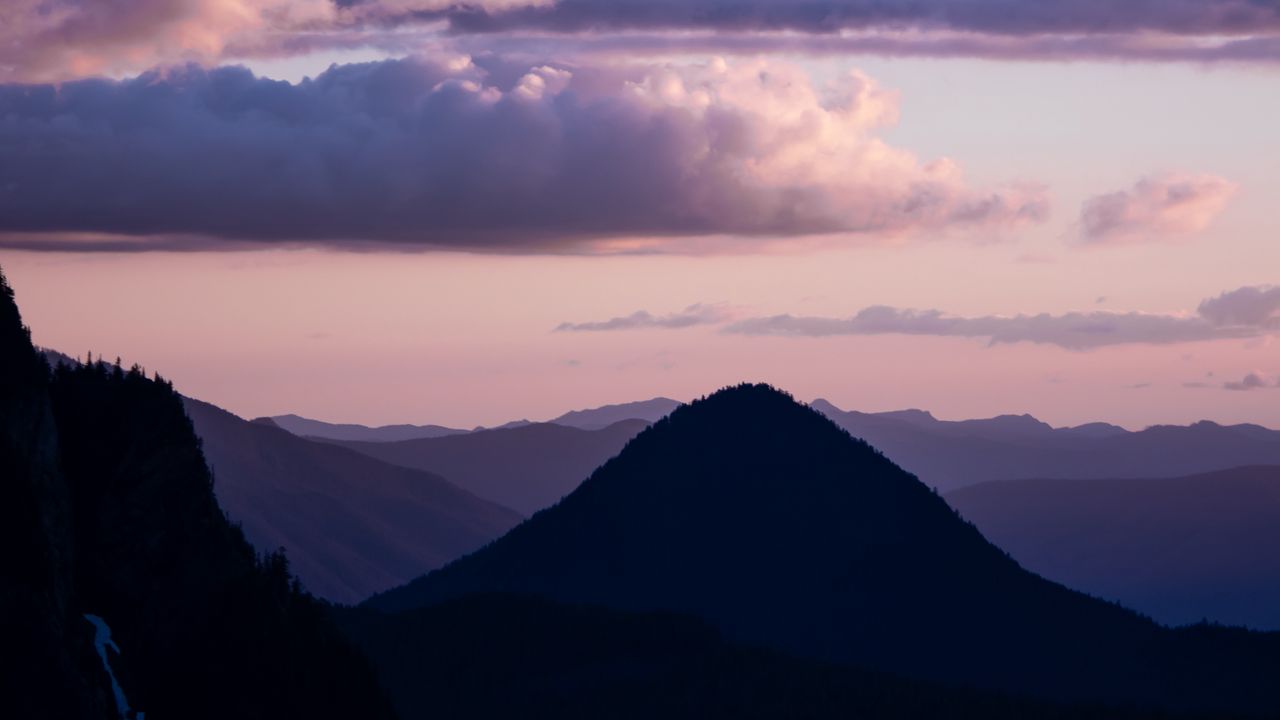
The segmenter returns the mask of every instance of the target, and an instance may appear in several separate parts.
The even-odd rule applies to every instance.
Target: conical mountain
[[[872,667],[949,683],[1005,690],[1051,698],[1129,702],[1214,711],[1277,708],[1269,677],[1280,670],[1280,642],[1276,637],[1207,629],[1171,631],[1124,609],[1072,591],[1025,571],[981,536],[930,489],[871,447],[778,390],[762,385],[741,385],[680,408],[642,433],[559,504],[532,517],[494,544],[412,583],[372,599],[369,605],[391,611],[419,607],[477,592],[504,591],[626,610],[679,612],[706,619],[732,639],[805,656]]]

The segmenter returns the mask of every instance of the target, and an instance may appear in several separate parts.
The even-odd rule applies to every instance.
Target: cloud
[[[1195,315],[1173,315],[1103,312],[1073,312],[1060,315],[1041,314],[1033,315],[968,317],[948,315],[938,310],[915,310],[874,305],[846,318],[781,315],[743,319],[725,327],[725,333],[759,336],[814,337],[892,334],[986,339],[992,345],[1026,342],[1058,346],[1070,350],[1083,351],[1109,346],[1129,344],[1160,345],[1212,340],[1252,338],[1280,330],[1274,314],[1264,315],[1262,311],[1273,303],[1276,289],[1246,287],[1204,301]]]
[[[190,65],[123,81],[85,80],[54,86],[0,86],[0,246],[86,250],[203,249],[231,242],[458,248],[480,251],[593,251],[601,239],[727,236],[771,239],[828,234],[872,240],[959,229],[998,231],[1041,221],[1048,215],[1044,189],[1017,185],[1001,190],[974,190],[949,159],[924,162],[878,137],[897,117],[897,99],[864,75],[852,72],[830,88],[818,88],[797,67],[763,61],[685,65],[620,65],[592,68],[537,64],[514,73],[491,58],[492,74],[463,56],[336,66],[299,85],[257,78],[243,68],[204,69]]]
[[[1280,286],[1259,286],[1241,288],[1203,301],[1198,308],[1197,313],[1216,325],[1223,326],[1255,327],[1274,330],[1280,328]]]
[[[1092,197],[1083,204],[1080,219],[1083,243],[1096,245],[1108,245],[1167,240],[1204,231],[1223,210],[1238,188],[1235,184],[1217,176],[1170,173],[1141,179],[1130,189]]]
[[[288,56],[334,47],[403,47],[443,36],[517,37],[556,44],[556,51],[592,45],[615,52],[671,52],[848,54],[855,53],[940,57],[983,57],[1005,59],[1276,62],[1280,57],[1280,6],[1266,0],[892,0],[388,0],[7,0],[0,4],[0,80],[30,82],[59,81],[98,75],[118,76],[182,62],[215,64],[228,58]]]
[[[1222,387],[1227,390],[1236,391],[1249,391],[1261,389],[1268,389],[1280,387],[1280,381],[1271,381],[1264,377],[1261,373],[1255,372],[1249,372],[1241,381],[1230,381],[1223,383]]]
[[[730,318],[728,310],[721,305],[692,304],[680,312],[657,316],[642,310],[626,316],[616,317],[603,321],[575,323],[565,322],[554,328],[558,332],[590,332],[657,328],[666,329],[680,329],[699,325],[718,324]]]
[[[787,31],[612,31],[601,33],[573,33],[515,32],[452,36],[461,47],[479,50],[500,48],[508,52],[590,55],[700,53],[735,55],[782,54],[821,57],[857,55],[936,58],[977,58],[1007,61],[1071,62],[1079,60],[1251,64],[1269,65],[1280,61],[1280,36],[1219,36],[1127,34],[1013,35],[938,30],[922,31],[874,29],[819,34]],[[405,32],[376,36],[363,33],[344,40],[331,36],[333,42],[380,45],[397,50],[405,48]]]
[[[1280,7],[1267,0],[1133,0],[1122,3],[1093,0],[821,0],[798,2],[793,0],[562,0],[537,8],[513,7],[500,13],[461,3],[432,17],[446,17],[457,31],[496,31],[523,28],[578,32],[611,29],[712,29],[720,31],[786,30],[811,33],[830,33],[841,30],[871,28],[933,30],[941,29],[1009,35],[1062,34],[1104,34],[1151,32],[1194,35],[1252,35],[1280,29]]]
[[[408,18],[446,12],[456,0],[372,0],[355,4],[336,3],[331,0],[5,0],[0,5],[0,80],[28,82],[59,81],[91,76],[132,74],[160,65],[190,62],[213,64],[229,56],[269,56],[297,54],[321,46],[353,41],[352,30],[374,26],[396,17]],[[503,12],[515,5],[531,8],[553,0],[467,0],[467,5],[478,12]]]

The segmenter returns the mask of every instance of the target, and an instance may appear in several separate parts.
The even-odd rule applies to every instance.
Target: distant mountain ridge
[[[250,541],[263,550],[287,548],[293,569],[309,590],[331,601],[353,603],[408,580],[478,548],[506,532],[521,520],[519,513],[477,497],[433,473],[392,465],[343,447],[301,438],[266,421],[249,422],[210,404],[187,398],[185,404],[215,475],[215,493],[232,519],[240,523]]]
[[[946,500],[990,539],[1028,569],[1074,588],[1123,603],[1167,624],[1178,625],[1208,620],[1269,630],[1280,630],[1280,554],[1273,550],[1280,547],[1280,466],[1242,467],[1177,478],[994,481],[963,488],[946,495]]]
[[[1180,710],[1275,712],[1280,709],[1280,690],[1272,681],[1280,669],[1280,637],[1207,629],[1170,631],[1117,606],[1087,597],[1023,571],[920,482],[816,412],[765,386],[737,386],[682,407],[641,434],[556,506],[537,514],[496,542],[412,583],[369,600],[368,606],[390,612],[428,606],[478,592],[509,592],[630,611],[672,611],[703,618],[736,641],[814,658],[851,663],[941,682],[1066,699],[1161,705]]]
[[[1047,477],[1069,478],[1170,477],[1247,465],[1280,464],[1280,431],[1249,424],[1227,426],[1203,420],[1188,426],[1159,425],[1135,432],[1104,423],[1092,423],[1072,428],[1054,428],[1027,415],[963,421],[939,421],[923,411],[872,414],[843,410],[824,400],[816,400],[811,406],[857,437],[866,440],[928,484],[946,491],[986,481]]]
[[[648,400],[609,405],[584,410],[570,411],[547,422],[589,430],[601,429],[626,420],[643,420],[649,422],[655,422],[670,413],[682,404],[678,401],[663,397]]]
[[[625,420],[597,430],[588,430],[551,423],[537,423],[511,428],[478,431],[466,434],[392,442],[331,442],[389,463],[439,474],[469,492],[528,516],[553,504],[571,491],[597,467],[618,453],[628,441],[648,425],[646,420]]]
[[[539,424],[525,419],[512,421],[493,427],[476,427],[472,431],[430,424],[426,425],[399,424],[373,427],[359,424],[331,423],[302,417],[295,414],[262,417],[299,436],[346,441],[375,442],[393,442],[416,439],[433,438],[490,430],[508,429]],[[598,430],[622,421],[638,419],[653,422],[669,413],[682,403],[667,398],[659,397],[648,400],[624,403],[568,412],[544,422],[589,430]]]
[[[363,425],[331,423],[306,418],[293,414],[287,414],[263,418],[273,422],[278,426],[298,436],[342,440],[365,441],[395,441],[420,438],[440,437],[469,431],[435,425],[419,425],[403,424],[372,427]]]

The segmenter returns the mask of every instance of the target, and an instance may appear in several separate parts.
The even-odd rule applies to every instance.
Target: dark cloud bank
[[[922,164],[874,135],[897,109],[867,78],[851,75],[840,98],[815,91],[802,71],[759,63],[565,70],[541,65],[518,73],[497,65],[492,76],[463,57],[339,66],[297,85],[254,77],[247,69],[182,67],[122,81],[86,80],[59,85],[0,85],[0,246],[91,249],[196,248],[230,242],[376,243],[510,250],[540,250],[616,236],[784,236],[820,233],[894,233],[1039,221],[1047,212],[1042,188],[973,192],[949,163]]]
[[[490,31],[531,28],[565,31],[646,28],[710,28],[720,30],[791,30],[809,32],[830,32],[846,29],[886,28],[943,29],[1002,34],[1159,32],[1197,35],[1258,33],[1280,29],[1280,4],[1272,0],[1021,0],[560,0],[530,7],[486,11],[475,4],[460,4],[443,11],[412,13],[419,18],[445,17],[457,31]]]

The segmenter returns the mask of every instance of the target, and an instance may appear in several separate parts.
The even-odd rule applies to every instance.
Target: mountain
[[[49,398],[50,369],[43,356],[33,350],[28,330],[22,323],[11,288],[0,273],[0,633],[5,670],[0,673],[0,692],[6,716],[21,718],[52,717],[109,718],[112,706],[108,685],[93,650],[93,631],[76,611],[72,560],[71,501],[69,490],[59,468],[59,450],[54,413]]]
[[[484,430],[462,435],[388,443],[342,442],[337,444],[389,463],[436,473],[472,493],[528,515],[552,504],[571,491],[594,469],[621,450],[624,445],[648,424],[643,420],[625,420],[598,430],[588,430],[547,423],[539,423],[504,429]]]
[[[626,613],[593,607],[563,605],[528,596],[480,595],[403,613],[389,614],[366,610],[340,610],[340,624],[372,658],[402,720],[449,717],[459,720],[504,720],[512,717],[553,720],[652,720],[741,720],[786,718],[884,720],[1026,720],[1155,720],[1157,713],[1057,705],[989,693],[941,687],[880,673],[790,657],[773,651],[733,645],[702,620],[668,613]]]
[[[98,362],[59,366],[52,374],[22,326],[11,291],[0,275],[0,470],[0,518],[4,534],[0,613],[4,642],[0,692],[6,718],[121,718],[149,717],[216,718],[390,718],[392,713],[365,658],[343,638],[319,604],[292,580],[283,554],[258,556],[220,509],[212,492],[212,479],[179,396],[167,382]]]
[[[268,420],[296,435],[331,440],[370,442],[393,442],[465,434],[471,431],[435,425],[414,425],[404,424],[373,427],[356,424],[335,424],[306,418],[293,414],[258,419]],[[619,422],[638,419],[652,422],[664,416],[681,404],[676,401],[661,397],[652,399],[568,412],[548,422],[555,424],[587,430],[599,430]],[[527,420],[516,420],[491,428],[477,427],[473,431],[514,429],[536,424]]]
[[[311,437],[335,440],[344,440],[378,442],[388,442],[421,438],[431,438],[464,433],[468,431],[435,425],[418,425],[402,424],[373,427],[356,424],[336,424],[310,419],[293,414],[288,414],[264,418],[295,435],[303,437]]]
[[[981,482],[1041,477],[1105,479],[1119,477],[1159,478],[1219,470],[1246,465],[1280,464],[1280,432],[1255,425],[1224,426],[1204,420],[1189,426],[1154,426],[1135,433],[1100,422],[1072,428],[1054,428],[1027,415],[963,421],[940,421],[921,411],[875,414],[841,410],[825,400],[817,400],[811,406],[845,429],[883,451],[898,464],[940,490],[947,491]]]
[[[1133,608],[1169,625],[1189,624],[1206,618],[1218,622],[1273,630],[1280,629],[1280,555],[1270,549],[1280,547],[1280,466],[1238,468],[1178,478],[1103,480],[1032,480],[991,482],[963,488],[945,496],[948,502],[1023,566],[1050,579]]]
[[[649,400],[602,406],[597,408],[568,412],[550,421],[551,423],[588,430],[598,430],[626,420],[643,420],[649,422],[654,422],[669,414],[682,403],[663,397],[657,397]]]
[[[521,520],[517,513],[477,497],[428,472],[395,466],[335,445],[303,439],[270,424],[247,421],[207,403],[187,398],[184,403],[215,476],[214,488],[221,505],[256,547],[265,550],[285,547],[295,573],[312,593],[333,601],[351,603],[400,584],[478,548],[506,532]]]
[[[860,665],[932,681],[1068,700],[1153,704],[1173,709],[1280,711],[1280,689],[1272,682],[1280,668],[1280,636],[1210,628],[1168,630],[1126,609],[1074,592],[1024,570],[955,513],[935,492],[818,413],[770,387],[744,384],[682,407],[647,429],[560,503],[534,516],[492,545],[366,604],[385,611],[416,609],[479,592],[512,592],[633,612],[666,611],[692,615],[710,623],[732,641],[826,661]]]

